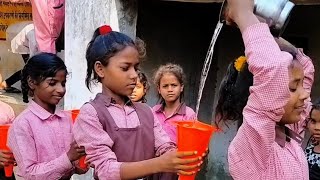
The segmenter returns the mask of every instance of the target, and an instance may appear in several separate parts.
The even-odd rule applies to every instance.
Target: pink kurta
[[[286,142],[283,148],[275,141],[275,129],[276,123],[280,121],[284,113],[284,107],[290,97],[289,86],[289,75],[288,68],[292,61],[292,57],[289,53],[281,52],[279,48],[271,34],[267,25],[262,23],[249,26],[243,33],[243,38],[246,50],[246,55],[248,58],[249,69],[254,75],[254,82],[252,87],[250,87],[250,96],[246,106],[243,111],[244,121],[233,141],[231,143],[228,152],[228,158],[230,173],[235,180],[243,180],[247,179],[262,180],[307,180],[309,179],[307,162],[303,151],[299,143],[292,139],[290,142]],[[305,74],[305,88],[310,89],[312,84],[314,71],[312,63],[309,58],[299,58],[299,54],[297,57],[304,68]]]
[[[9,130],[8,145],[12,151],[19,167],[18,176],[22,176],[26,180],[33,180],[37,179],[46,180],[57,179],[69,177],[73,174],[74,167],[67,156],[67,153],[73,140],[72,129],[72,123],[70,114],[66,114],[66,113],[57,109],[55,113],[51,114],[33,101],[31,101],[26,109],[18,116]]]
[[[159,120],[164,129],[170,137],[170,138],[173,142],[177,143],[177,128],[174,123],[174,122],[179,121],[196,120],[196,115],[194,111],[189,107],[184,104],[186,103],[182,103],[178,108],[175,113],[174,113],[170,116],[167,117],[164,113],[164,109],[163,105],[159,104],[154,106],[153,109],[153,111],[155,115]]]
[[[61,32],[64,23],[65,13],[65,0],[31,0],[32,6],[33,22],[35,27],[35,31],[36,39],[40,52],[45,52],[52,53],[56,54],[56,48],[55,43]]]
[[[31,2],[32,6],[32,10],[33,22],[35,27],[35,31],[36,39],[38,46],[40,52],[45,52],[52,53],[56,54],[56,48],[55,43],[61,32],[65,19],[65,0],[3,0],[15,3],[20,3]]]

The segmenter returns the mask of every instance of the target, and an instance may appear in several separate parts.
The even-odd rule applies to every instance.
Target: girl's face
[[[137,102],[141,101],[143,97],[146,93],[146,90],[142,83],[141,83],[139,79],[138,78],[137,83],[134,89],[132,95],[131,93],[130,99],[135,102]]]
[[[160,83],[158,89],[159,94],[160,94],[165,101],[167,103],[171,103],[176,101],[180,99],[180,95],[183,91],[184,86],[180,83],[175,75],[171,73],[164,73],[160,80]]]
[[[133,90],[136,86],[137,79],[138,75],[137,76],[137,71],[139,64],[139,55],[137,50],[134,47],[128,46],[122,50],[109,59],[109,62],[107,66],[103,66],[100,62],[96,62],[95,66],[95,70],[98,75],[101,79],[101,82],[105,91],[106,89],[111,95],[123,97],[124,96],[128,97],[132,94]]]
[[[304,74],[302,65],[297,61],[295,61],[297,60],[293,61],[293,65],[289,70],[289,84],[290,96],[289,100],[285,106],[284,108],[285,112],[280,122],[284,124],[290,124],[298,122],[301,118],[301,114],[305,109],[305,100],[309,97],[309,93],[305,90],[303,86]]]
[[[308,126],[309,130],[311,134],[315,139],[316,141],[320,142],[320,110],[314,109],[313,110],[309,119]]]
[[[66,75],[67,75],[65,70],[60,70],[59,72],[58,70],[54,77],[48,77],[43,81],[38,84],[35,81],[31,80],[28,81],[30,89],[33,90],[33,97],[35,102],[48,111],[52,113],[53,113],[55,107],[63,97],[65,94],[66,90],[65,86],[66,82]]]

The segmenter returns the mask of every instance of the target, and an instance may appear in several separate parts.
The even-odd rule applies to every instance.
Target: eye
[[[295,88],[289,88],[290,92],[294,92],[298,89]]]
[[[123,67],[119,67],[123,70],[121,71],[128,71],[129,67],[127,66]]]
[[[66,81],[64,81],[61,83],[62,87],[65,87],[66,85]]]

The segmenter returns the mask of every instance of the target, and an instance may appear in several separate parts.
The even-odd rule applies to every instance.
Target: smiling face
[[[294,60],[289,70],[289,82],[290,98],[288,102],[284,107],[285,113],[282,118],[280,122],[284,124],[291,124],[300,121],[301,117],[301,113],[304,111],[305,107],[305,103],[304,101],[309,97],[309,93],[304,89],[303,84],[304,74],[302,65],[296,60]]]
[[[65,70],[60,70],[59,72],[58,70],[54,77],[48,77],[43,81],[39,83],[37,83],[33,80],[30,79],[28,83],[30,88],[33,92],[34,101],[49,112],[54,112],[55,107],[63,97],[65,94],[66,90],[65,86],[66,82],[66,75],[67,75]]]
[[[134,47],[128,46],[123,49],[110,58],[108,64],[105,66],[102,65],[101,62],[96,62],[95,66],[95,70],[99,77],[100,77],[103,88],[107,90],[112,96],[116,96],[121,97],[126,96],[126,97],[132,94],[133,90],[136,86],[137,78],[137,71],[139,64],[139,55],[137,50]]]

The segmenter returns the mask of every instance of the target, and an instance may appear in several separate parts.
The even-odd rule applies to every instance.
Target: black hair
[[[147,92],[149,89],[150,87],[150,83],[149,85],[148,80],[146,76],[143,72],[139,71],[138,72],[138,77],[140,82],[144,87],[145,91]],[[145,98],[146,94],[147,93],[145,93],[143,97],[142,98],[141,102],[146,103],[147,101],[146,96]]]
[[[229,65],[226,73],[220,84],[218,102],[215,111],[215,122],[218,127],[221,122],[232,121],[237,121],[239,126],[242,124],[243,118],[242,112],[247,103],[249,95],[249,87],[253,85],[253,75],[248,69],[248,65],[246,62],[243,66],[239,72],[234,66],[234,62],[231,62]]]
[[[102,82],[98,75],[94,70],[94,66],[96,62],[101,62],[102,66],[107,66],[109,62],[109,59],[122,50],[129,46],[136,48],[139,54],[139,58],[143,58],[145,55],[145,45],[142,40],[138,38],[134,41],[128,36],[122,33],[114,31],[111,31],[106,34],[101,35],[98,27],[94,33],[92,38],[87,47],[86,53],[87,65],[87,73],[85,82],[88,89],[90,90],[90,85],[91,81],[98,82]]]
[[[23,101],[28,104],[28,95],[33,95],[33,93],[29,86],[28,81],[30,79],[31,79],[37,84],[39,84],[49,77],[54,77],[58,71],[63,70],[65,70],[67,75],[67,69],[62,59],[56,55],[55,54],[47,53],[42,53],[35,55],[29,59],[22,70],[21,85],[23,96]]]
[[[313,111],[316,110],[320,111],[320,98],[319,98],[315,100],[312,105],[312,108],[310,112],[310,118],[311,116]]]
[[[180,65],[176,64],[168,63],[169,64],[161,65],[154,74],[154,83],[159,89],[161,79],[165,73],[172,73],[178,80],[181,85],[185,85],[185,75],[183,69]],[[163,98],[159,92],[158,94],[158,102],[162,103],[161,104],[165,103],[165,102]],[[180,95],[180,102],[184,100],[184,88]]]

